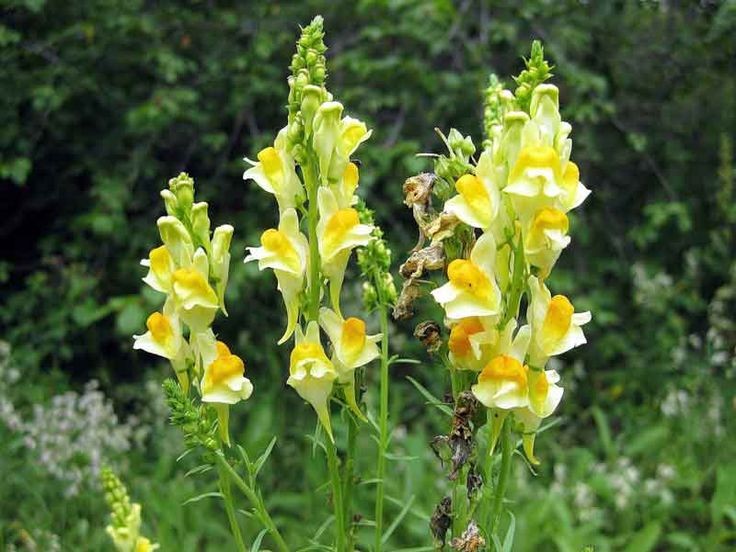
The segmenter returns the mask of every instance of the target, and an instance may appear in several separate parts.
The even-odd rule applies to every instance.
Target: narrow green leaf
[[[206,498],[223,498],[223,495],[219,492],[207,492],[194,497],[189,499],[182,503],[182,506],[192,503],[198,502]]]
[[[514,515],[509,510],[510,521],[503,544],[502,549],[503,552],[512,552],[515,532],[516,520]]]
[[[258,552],[260,549],[261,543],[264,537],[267,533],[268,531],[264,528],[257,536],[254,540],[251,547],[251,552]]]
[[[448,416],[452,417],[452,409],[443,402],[438,399],[428,390],[421,384],[413,378],[407,375],[407,380],[424,396],[427,401],[427,404],[434,406]]]
[[[412,495],[406,504],[402,509],[398,515],[391,524],[386,530],[382,536],[381,542],[385,545],[388,541],[391,535],[406,515],[414,502],[415,498],[415,495]]]
[[[277,436],[274,436],[265,450],[261,455],[256,461],[254,467],[254,478],[256,478],[265,463],[269,457],[274,447],[277,440]]]

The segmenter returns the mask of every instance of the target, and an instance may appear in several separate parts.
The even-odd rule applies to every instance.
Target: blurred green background
[[[298,28],[318,12],[325,16],[330,91],[375,131],[361,151],[361,190],[392,244],[396,268],[415,241],[416,230],[400,190],[405,177],[431,166],[416,154],[442,148],[433,128],[455,128],[481,142],[482,92],[492,70],[503,77],[518,73],[533,38],[542,39],[560,91],[563,117],[573,124],[573,156],[592,195],[572,221],[572,241],[549,284],[595,316],[586,329],[589,345],[565,355],[559,365],[566,391],[557,425],[536,440],[542,465],[535,477],[518,460],[510,497],[517,524],[515,550],[729,550],[736,547],[736,446],[734,440],[736,317],[736,214],[733,165],[736,134],[736,2],[577,1],[475,2],[471,1],[363,0],[352,2],[188,2],[3,0],[0,8],[0,545],[9,550],[106,550],[106,513],[94,474],[102,462],[112,462],[144,508],[145,530],[167,550],[229,549],[224,509],[213,499],[181,504],[215,485],[211,477],[183,477],[194,461],[175,462],[183,443],[167,422],[159,386],[169,369],[149,355],[132,351],[132,339],[161,298],[144,289],[139,261],[158,242],[155,220],[164,211],[157,192],[183,169],[195,176],[199,199],[209,201],[213,224],[231,223],[236,228],[228,298],[230,317],[216,328],[245,360],[257,394],[234,410],[231,425],[238,441],[255,454],[276,434],[280,439],[261,480],[271,509],[292,544],[308,545],[329,512],[324,463],[306,436],[315,430],[312,413],[285,384],[288,349],[275,347],[284,319],[272,276],[240,263],[246,243],[253,245],[278,216],[270,198],[242,179],[244,156],[253,157],[285,123],[286,75]],[[447,429],[447,423],[405,379],[408,374],[441,396],[448,382],[412,339],[413,323],[394,325],[392,351],[422,363],[396,366],[392,373],[392,421],[395,425],[388,519],[412,502],[386,549],[429,547],[428,516],[447,488],[427,442]],[[359,284],[348,279],[346,313],[360,309]],[[370,518],[372,487],[364,486],[358,496],[358,510]],[[375,445],[367,435],[360,448],[366,470],[372,465]],[[440,313],[426,298],[416,322]],[[376,378],[369,368],[367,403],[375,404]],[[244,520],[250,539],[258,532],[253,521]]]

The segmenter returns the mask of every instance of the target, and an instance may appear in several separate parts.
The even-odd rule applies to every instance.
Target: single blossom
[[[320,187],[318,191],[318,206],[320,218],[317,227],[317,233],[322,272],[330,280],[330,293],[333,309],[339,312],[339,297],[347,265],[351,252],[355,247],[366,245],[371,239],[373,226],[360,223],[358,213],[353,207],[340,208],[333,192],[328,187]]]
[[[501,305],[501,293],[494,275],[494,266],[496,254],[495,240],[492,234],[488,232],[478,239],[471,252],[470,259],[455,259],[449,265],[447,271],[449,282],[437,289],[431,292],[436,301],[444,307],[447,317],[451,319],[459,319],[475,316],[484,317],[498,315]]]
[[[297,326],[296,333],[295,346],[291,353],[289,371],[288,385],[295,389],[300,396],[312,405],[316,412],[320,422],[327,432],[331,440],[333,440],[328,402],[332,391],[334,381],[337,377],[337,373],[333,364],[326,355],[320,340],[318,322],[312,321],[308,324],[306,334],[302,332],[301,327]]]
[[[490,228],[498,214],[501,200],[498,186],[496,182],[496,172],[490,151],[486,150],[481,154],[474,174],[465,174],[456,181],[455,185],[458,195],[451,198],[445,203],[444,211],[453,214],[463,222],[473,227],[485,230]]]
[[[219,307],[218,295],[208,282],[209,270],[209,261],[207,255],[203,249],[199,248],[194,254],[191,265],[177,269],[172,275],[173,289],[173,296],[177,310],[182,320],[195,332],[203,331],[210,326]]]
[[[184,343],[180,321],[174,309],[171,301],[167,301],[164,306],[163,312],[153,312],[146,320],[147,331],[141,335],[134,335],[134,341],[133,348],[143,350],[152,354],[171,360],[175,359],[179,354]]]
[[[339,383],[343,384],[346,401],[349,406],[358,417],[365,418],[355,401],[355,369],[365,365],[381,355],[377,344],[382,339],[382,334],[366,335],[366,323],[359,318],[351,317],[345,319],[339,314],[328,308],[321,308],[320,313],[320,324],[331,341],[334,353],[332,361],[337,373],[337,379]]]
[[[590,312],[575,313],[572,303],[563,294],[552,297],[548,288],[535,277],[531,276],[528,281],[531,297],[530,304],[527,311],[527,319],[531,325],[533,338],[530,354],[533,366],[543,366],[548,357],[561,354],[586,342],[582,326],[591,320]]]
[[[486,407],[504,410],[526,407],[529,403],[528,382],[529,367],[524,364],[524,360],[531,336],[531,332],[529,326],[523,326],[519,330],[511,343],[505,351],[492,358],[479,374],[477,382],[471,389],[476,398]],[[509,324],[516,324],[512,320]]]
[[[243,173],[243,180],[251,179],[265,191],[274,195],[277,201],[280,213],[289,208],[296,207],[298,198],[303,195],[302,184],[296,172],[294,161],[286,151],[282,132],[274,145],[263,149],[257,155],[258,162],[248,161],[254,165]]]
[[[147,284],[154,290],[167,294],[172,292],[172,275],[176,268],[176,266],[170,253],[166,246],[163,245],[151,250],[147,259],[141,260],[141,265],[148,267],[149,270],[143,280]]]
[[[320,173],[323,179],[323,184],[338,181],[344,174],[345,169],[350,161],[350,156],[354,153],[361,143],[370,138],[373,130],[368,130],[365,124],[357,119],[348,116],[341,119],[343,107],[339,102],[328,101],[321,104],[315,114],[313,124],[313,145],[319,160]]]
[[[205,369],[201,384],[202,402],[225,404],[230,405],[249,398],[253,391],[253,386],[249,379],[245,377],[245,366],[243,361],[239,356],[232,354],[227,345],[221,341],[216,341],[217,356]]]
[[[258,261],[259,270],[272,269],[277,278],[278,288],[282,295],[287,313],[287,323],[285,331],[278,343],[284,343],[293,333],[297,325],[299,314],[299,295],[303,289],[306,272],[309,261],[309,244],[307,238],[300,232],[298,216],[294,209],[286,209],[281,216],[278,229],[268,229],[261,235],[261,247],[248,247],[249,254],[244,262]]]
[[[562,251],[572,241],[568,235],[569,225],[568,218],[563,211],[553,208],[546,207],[539,210],[529,222],[523,232],[524,248],[524,254],[526,259],[531,265],[539,268],[541,276],[546,277],[558,259]]]

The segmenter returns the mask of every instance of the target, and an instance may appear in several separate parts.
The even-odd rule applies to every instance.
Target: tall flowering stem
[[[383,517],[386,461],[390,434],[388,414],[389,404],[389,311],[397,299],[397,293],[391,273],[391,251],[383,238],[383,232],[373,224],[373,213],[364,204],[360,204],[359,209],[362,222],[373,226],[373,240],[358,253],[358,262],[365,280],[363,297],[366,310],[377,311],[379,315],[381,336],[379,407],[379,429],[376,468],[375,531],[374,542],[375,550],[382,550],[383,541]]]
[[[440,336],[438,324],[430,341],[424,321],[417,330],[430,351],[446,359],[453,385],[454,409],[450,433],[436,438],[433,445],[440,456],[449,460],[453,494],[440,502],[432,518],[431,530],[438,543],[444,543],[451,526],[452,546],[460,550],[470,538],[489,543],[497,531],[512,463],[514,435],[520,435],[528,462],[535,466],[534,439],[542,420],[553,414],[563,396],[559,373],[546,367],[548,360],[586,342],[581,327],[591,319],[590,312],[577,313],[568,297],[551,294],[546,284],[559,257],[571,241],[569,213],[584,201],[590,192],[580,181],[578,167],[571,159],[571,125],[560,118],[558,88],[545,82],[552,76],[540,42],[535,42],[524,70],[515,78],[516,88],[513,92],[492,75],[485,98],[483,150],[477,153],[473,140],[453,129],[442,137],[448,152],[435,158],[434,171],[412,177],[405,184],[406,204],[411,207],[420,230],[419,243],[400,270],[405,280],[394,314],[398,318],[411,318],[413,302],[422,295],[425,272],[442,269],[447,279],[430,293],[443,308],[449,336]],[[501,454],[500,467],[495,479],[491,470],[493,454]],[[476,439],[485,422],[486,445],[481,452]],[[442,210],[434,210],[433,200],[442,203]]]
[[[169,181],[168,187],[161,192],[167,214],[158,219],[157,224],[162,243],[150,251],[148,257],[141,262],[148,270],[143,282],[165,297],[163,307],[149,316],[146,322],[146,333],[134,336],[133,347],[167,359],[171,364],[176,380],[165,381],[164,388],[173,423],[183,429],[188,447],[202,450],[206,463],[215,464],[215,458],[224,458],[231,445],[229,430],[229,414],[231,406],[250,398],[254,387],[245,374],[245,363],[226,344],[215,337],[213,326],[218,311],[226,315],[225,292],[228,280],[230,259],[229,249],[234,229],[229,225],[222,225],[211,231],[207,203],[195,201],[194,180],[185,172]],[[245,550],[231,491],[232,476],[235,472],[218,466],[219,484],[227,516],[237,548]],[[260,518],[281,550],[288,549],[266,512]],[[255,509],[263,505],[252,503]]]
[[[351,524],[352,471],[356,434],[365,416],[360,408],[355,376],[380,355],[377,343],[383,336],[367,334],[365,321],[357,317],[343,315],[340,302],[342,285],[353,249],[369,246],[375,241],[376,226],[364,221],[356,208],[359,168],[352,158],[358,147],[372,135],[363,122],[343,114],[344,108],[326,88],[326,60],[322,17],[318,16],[302,30],[290,68],[287,124],[277,135],[272,145],[260,151],[243,177],[274,196],[279,212],[279,225],[262,233],[260,246],[250,247],[245,262],[257,261],[260,270],[272,269],[286,309],[286,327],[279,344],[294,338],[287,382],[314,410],[326,437],[324,445],[330,477],[334,510],[335,544],[338,551],[352,549],[353,531]],[[337,390],[343,395],[346,415],[351,416],[345,465],[341,465],[332,425],[331,402]],[[329,340],[330,348],[323,347],[323,332]]]

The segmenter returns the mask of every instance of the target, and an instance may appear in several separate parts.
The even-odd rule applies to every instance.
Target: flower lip
[[[148,318],[146,322],[146,326],[151,333],[154,340],[160,343],[167,343],[173,336],[173,331],[172,326],[168,318],[160,312],[153,312]]]
[[[455,259],[450,264],[447,271],[449,280],[456,286],[473,295],[480,298],[486,298],[490,296],[491,290],[491,284],[487,276],[471,261],[464,259]]]

